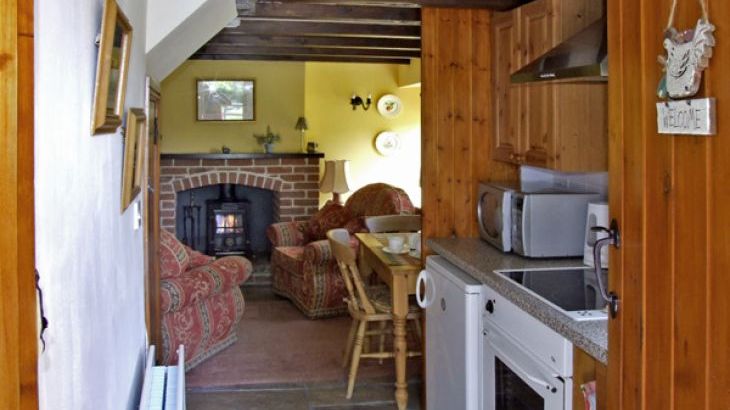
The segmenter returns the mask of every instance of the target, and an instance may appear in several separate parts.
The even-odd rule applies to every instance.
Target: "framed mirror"
[[[99,45],[92,116],[92,135],[114,132],[121,125],[124,106],[129,61],[132,44],[132,27],[115,0],[105,0],[102,21],[101,32],[99,36]]]
[[[255,107],[254,80],[197,80],[197,121],[255,121]]]
[[[144,110],[139,108],[130,108],[127,115],[127,122],[125,130],[122,182],[121,210],[123,213],[135,197],[141,192],[142,178],[142,173],[144,165],[144,145],[146,133],[146,118]]]

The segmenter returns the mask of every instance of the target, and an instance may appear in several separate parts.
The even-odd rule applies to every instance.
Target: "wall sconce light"
[[[351,98],[350,103],[352,106],[353,110],[356,110],[357,106],[362,106],[363,110],[368,110],[370,107],[372,101],[372,97],[369,93],[365,102],[364,102],[362,98],[359,96],[353,93],[352,97]]]

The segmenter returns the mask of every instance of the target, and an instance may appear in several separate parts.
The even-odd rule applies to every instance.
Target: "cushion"
[[[326,234],[329,230],[343,227],[351,219],[351,215],[348,209],[341,205],[333,202],[329,202],[324,206],[309,220],[309,239],[313,241],[318,240],[326,239]]]
[[[358,216],[373,216],[399,214],[411,214],[415,213],[415,209],[408,196],[402,189],[383,183],[373,183],[365,186],[359,189],[350,196],[347,201],[345,206],[349,209],[353,217]]]
[[[161,278],[169,278],[178,276],[189,268],[191,261],[190,255],[183,244],[169,231],[162,229],[160,231],[160,274]]]

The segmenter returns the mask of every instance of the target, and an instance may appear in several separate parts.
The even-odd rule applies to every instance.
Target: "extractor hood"
[[[608,81],[607,40],[607,30],[606,19],[602,18],[568,39],[526,66],[511,75],[511,83],[523,83],[543,81],[584,82],[586,81],[603,82]]]

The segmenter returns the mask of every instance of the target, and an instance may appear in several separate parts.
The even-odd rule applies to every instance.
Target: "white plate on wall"
[[[378,153],[384,156],[390,156],[400,150],[401,146],[400,138],[397,133],[388,131],[383,131],[376,136],[375,141],[375,147]]]
[[[394,118],[398,116],[401,112],[403,107],[400,98],[392,94],[388,94],[383,96],[378,100],[377,107],[378,112],[384,117],[389,118]]]

